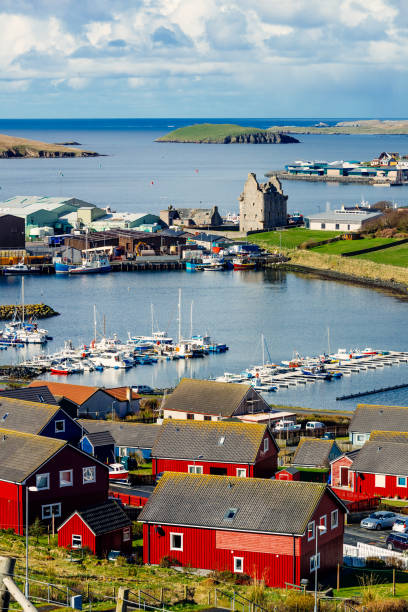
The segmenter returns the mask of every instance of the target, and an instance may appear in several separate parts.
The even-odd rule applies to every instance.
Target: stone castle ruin
[[[288,196],[283,194],[281,183],[277,177],[271,177],[269,181],[265,183],[259,184],[254,173],[249,173],[242,193],[239,198],[240,206],[240,231],[245,233],[253,231],[267,231],[272,230],[277,227],[281,227],[287,225],[287,202]]]

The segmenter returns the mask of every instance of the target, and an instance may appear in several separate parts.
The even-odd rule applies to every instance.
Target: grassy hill
[[[297,139],[286,135],[256,128],[251,127],[247,127],[231,124],[215,124],[206,123],[202,124],[197,124],[176,129],[168,134],[157,139],[158,142],[200,143],[213,143],[218,144],[241,143],[251,143],[255,144],[262,143],[273,144],[298,142]]]
[[[98,153],[61,145],[46,143],[40,141],[25,139],[20,137],[16,137],[3,134],[0,134],[0,158],[15,158],[38,157],[79,157],[98,156]]]
[[[304,134],[408,134],[408,120],[360,120],[356,121],[339,122],[333,126],[293,126],[289,125],[285,126],[271,126],[269,129],[274,132],[278,132]]]

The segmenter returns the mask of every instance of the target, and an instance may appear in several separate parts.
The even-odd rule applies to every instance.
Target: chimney
[[[132,398],[132,389],[131,387],[127,387],[126,390],[126,399],[129,403],[130,405]]]

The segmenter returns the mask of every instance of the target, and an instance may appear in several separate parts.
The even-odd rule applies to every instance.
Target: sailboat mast
[[[180,345],[181,339],[181,288],[179,288],[179,292],[178,309],[178,341]]]
[[[154,330],[154,307],[152,302],[151,305],[151,326],[152,336],[153,338]]]
[[[190,314],[190,338],[194,337],[193,336],[193,307],[194,301],[193,299],[191,303]]]
[[[264,335],[262,334],[261,333],[262,350],[262,364],[264,367],[265,363],[265,344]]]
[[[94,342],[96,343],[97,334],[97,330],[96,313],[96,306],[94,303]]]
[[[21,293],[22,311],[22,323],[24,323],[25,317],[25,305],[24,286],[24,280],[25,282],[24,276],[22,276]]]
[[[331,351],[330,342],[330,329],[328,326],[327,330],[328,344],[328,353],[330,356]]]

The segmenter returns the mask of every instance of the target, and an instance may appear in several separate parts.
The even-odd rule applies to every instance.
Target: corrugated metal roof
[[[356,223],[374,219],[383,215],[383,212],[373,212],[369,213],[360,211],[359,214],[348,212],[327,211],[329,212],[324,212],[312,214],[307,215],[307,219],[315,221],[332,222]]]
[[[326,485],[318,483],[292,482],[278,480],[195,475],[168,472],[163,475],[139,517],[142,522],[205,527],[209,528],[241,530],[245,531],[293,534],[302,534],[306,531],[307,525],[326,490]],[[236,515],[230,520],[225,519],[226,515],[231,509],[236,509]]]
[[[247,463],[254,463],[262,443],[263,438],[268,427],[264,425],[238,423],[227,421],[189,421],[167,420],[162,425],[160,434],[156,440],[152,450],[152,457],[175,459],[193,459],[201,455],[203,461]]]

